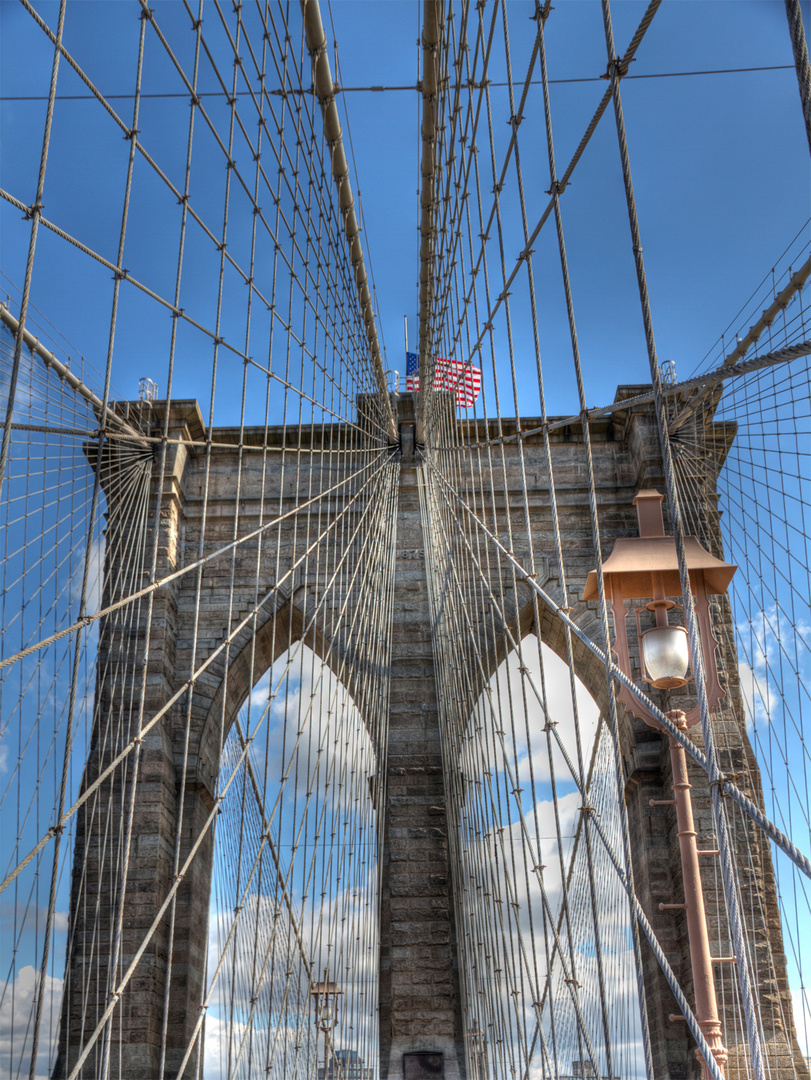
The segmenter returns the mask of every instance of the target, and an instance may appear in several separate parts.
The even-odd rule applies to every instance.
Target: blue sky
[[[809,218],[808,153],[782,0],[668,0],[658,12],[630,70],[633,76],[667,72],[789,65],[783,70],[654,79],[626,79],[622,86],[625,111],[660,360],[675,360],[680,376],[691,373],[754,287]],[[612,113],[608,110],[562,201],[589,402],[597,405],[612,399],[616,383],[645,381],[647,368]],[[364,241],[375,275],[381,329],[390,367],[403,368],[403,316],[408,315],[410,340],[417,338],[419,96],[406,91],[345,93],[364,214]],[[114,259],[128,145],[95,100],[59,100],[45,192],[45,215],[108,257]],[[417,76],[418,0],[336,0],[323,11],[328,38],[334,22],[342,80],[347,86],[414,85]],[[41,229],[32,290],[33,301],[89,361],[104,369],[112,288],[110,273]],[[137,12],[125,4],[75,0],[69,5],[64,41],[105,94],[132,90],[138,27]],[[172,294],[179,210],[146,171],[137,169],[125,263],[164,296]],[[164,390],[170,318],[131,288],[123,290],[112,382],[122,396],[135,396],[140,375],[152,375]],[[551,413],[576,409],[562,295],[550,221],[536,245],[541,335]],[[551,79],[597,78],[606,66],[600,6],[592,0],[556,4],[546,26]],[[15,0],[0,0],[0,91],[3,97],[47,94],[51,49],[30,16]],[[45,102],[4,100],[0,106],[4,150],[0,164],[1,186],[28,205],[33,201]],[[182,175],[188,110],[186,98],[143,102],[141,139],[173,180]],[[559,169],[567,163],[606,84],[600,81],[553,85],[552,100]],[[542,137],[540,88],[533,88],[520,136],[529,207],[543,208],[549,183]],[[213,296],[210,249],[191,238],[182,303],[210,325]],[[222,217],[221,170],[198,124],[193,197],[213,222]],[[210,344],[191,330],[181,337],[175,396],[208,396],[200,365],[210,367]],[[18,210],[4,202],[0,207],[2,270],[20,286],[30,230]],[[193,40],[181,3],[157,0],[155,11],[183,62],[189,65]],[[515,78],[526,69],[532,3],[508,3]],[[148,40],[144,91],[182,91],[178,77]],[[527,307],[515,302],[516,366],[535,372]],[[645,7],[636,0],[620,0],[613,8],[618,49],[624,49]],[[508,134],[506,90],[493,89],[494,122],[499,140]],[[227,387],[218,396],[216,423],[235,422],[239,404]],[[87,93],[76,75],[62,63],[59,93]],[[240,333],[242,293],[226,293],[235,339]],[[521,412],[537,412],[537,393],[528,379]],[[54,26],[58,5],[50,0],[35,7]],[[227,108],[209,101],[212,115],[225,125]],[[120,99],[113,103],[126,118],[131,104]]]
[[[665,0],[622,87],[659,357],[675,361],[680,377],[691,374],[793,238],[809,228],[808,150],[782,0]],[[608,110],[562,201],[589,405],[611,401],[617,384],[645,382],[648,373],[613,118]],[[374,274],[382,335],[389,366],[404,371],[403,316],[409,319],[409,342],[416,342],[420,98],[413,89],[344,94],[363,208],[363,239]],[[96,101],[59,99],[44,196],[45,216],[108,258],[115,259],[128,144]],[[13,98],[47,95],[52,49],[18,0],[0,0],[0,187],[28,206],[34,199],[45,103]],[[327,35],[338,39],[340,81],[349,86],[414,85],[418,72],[419,0],[324,0]],[[104,371],[113,288],[110,273],[46,230],[40,229],[31,300],[69,343],[62,350]],[[105,94],[126,94],[132,90],[138,35],[137,5],[119,0],[70,0],[64,43]],[[163,297],[173,293],[180,207],[138,163],[124,263]],[[140,376],[153,376],[164,393],[171,319],[165,311],[125,284],[113,359],[112,381],[120,397],[135,397]],[[536,244],[541,337],[550,412],[567,414],[577,409],[556,248],[551,221]],[[551,79],[598,79],[606,66],[600,7],[596,0],[558,0],[546,28]],[[144,101],[141,139],[174,183],[182,183],[188,111],[186,97]],[[554,83],[552,97],[559,168],[565,167],[606,85],[601,81]],[[191,230],[181,304],[207,326],[213,325],[215,256],[208,242]],[[531,218],[545,205],[549,182],[541,124],[540,88],[534,87],[520,136]],[[174,397],[208,398],[212,355],[206,336],[184,326],[179,339]],[[199,211],[215,225],[221,219],[224,169],[212,140],[198,124],[192,192]],[[22,285],[31,226],[16,207],[0,203],[0,294]],[[514,304],[516,358],[523,414],[538,412],[531,330],[526,303]],[[184,65],[190,65],[193,38],[179,0],[153,0],[152,6]],[[214,421],[229,425],[238,422],[241,362],[223,358]],[[530,0],[508,3],[514,71],[521,78],[531,45]],[[151,41],[145,67],[145,92],[178,93],[183,85]],[[623,51],[646,6],[637,0],[619,0],[613,4],[617,45]],[[225,333],[237,341],[244,321],[244,294],[229,280],[226,291]],[[507,140],[509,110],[504,89],[493,88],[493,109],[499,146]],[[76,74],[62,63],[58,94],[86,94]],[[636,76],[749,67],[779,69],[649,79]],[[245,216],[235,212],[231,224],[235,251],[245,244]],[[207,98],[207,108],[221,128],[228,119],[224,103]],[[34,6],[54,26],[58,5],[49,0]],[[520,248],[513,218],[507,246],[514,259]],[[508,357],[497,355],[498,376],[509,382]],[[130,116],[130,103],[115,99],[122,117]],[[202,88],[215,85],[204,72]]]
[[[808,155],[794,70],[624,81],[622,92],[660,359],[675,359],[680,373],[689,374],[757,282],[809,217]],[[588,393],[601,403],[611,398],[617,380],[645,381],[647,371],[613,117],[607,112],[562,201]],[[411,94],[346,94],[387,348],[391,359],[401,352],[403,314],[411,315],[410,334],[416,330],[418,142],[417,107]],[[782,2],[672,1],[661,7],[632,65],[631,75],[793,63]],[[417,59],[416,4],[333,3],[332,9],[345,81],[358,70],[369,84],[413,82]],[[606,70],[600,4],[580,0],[557,5],[547,24],[547,52],[551,79],[597,76]],[[559,171],[568,162],[603,91],[605,82],[554,85],[552,99]],[[549,253],[549,272],[535,265],[550,294],[541,305],[542,345],[548,360],[568,363],[568,339],[549,222],[539,252]],[[548,180],[545,153],[537,155],[521,130],[529,205],[543,206]],[[514,72],[524,72],[530,43],[529,4],[509,3]],[[618,48],[627,43],[646,5],[626,0],[613,6]],[[550,386],[550,408],[566,411],[572,399]],[[504,91],[494,91],[495,120],[509,116]],[[388,33],[385,46],[368,50],[368,38]],[[541,108],[539,87],[529,105],[537,118]],[[518,325],[518,339],[529,346],[528,326]],[[364,20],[364,35],[356,36],[357,19]],[[407,42],[408,48],[394,48],[394,38]]]

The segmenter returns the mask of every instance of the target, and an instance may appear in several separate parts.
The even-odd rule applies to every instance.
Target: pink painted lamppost
[[[310,992],[314,999],[315,1009],[315,1025],[324,1035],[324,1063],[323,1080],[327,1080],[330,1075],[329,1064],[331,1039],[332,1033],[338,1023],[338,1005],[337,998],[342,992],[335,983],[326,979],[328,969],[324,969],[324,981],[315,983]]]
[[[606,598],[613,611],[615,635],[614,648],[619,669],[631,680],[643,682],[656,689],[672,691],[687,686],[692,676],[687,631],[672,619],[680,609],[681,588],[675,539],[664,534],[661,493],[648,489],[640,491],[634,501],[638,513],[639,537],[619,538],[603,567]],[[717,1064],[723,1069],[729,1055],[723,1045],[712,964],[731,959],[711,956],[698,858],[718,855],[717,850],[702,851],[697,848],[686,756],[682,743],[669,736],[674,798],[670,800],[651,800],[651,805],[672,805],[676,809],[684,891],[684,903],[660,903],[660,910],[682,909],[686,914],[695,997],[695,1017]],[[713,634],[708,596],[726,593],[736,567],[710,554],[695,537],[685,537],[684,547],[701,644],[708,704],[710,711],[723,697],[716,662],[717,642]],[[664,730],[651,711],[624,685],[616,695],[629,711],[656,729]],[[633,607],[639,645],[639,671],[633,670],[627,632],[628,600],[648,599],[646,605]],[[665,715],[683,733],[700,721],[698,705],[686,713],[675,709]],[[590,572],[582,600],[593,600],[598,598],[597,572]],[[704,1080],[710,1080],[709,1069],[699,1050],[695,1051],[703,1065]]]

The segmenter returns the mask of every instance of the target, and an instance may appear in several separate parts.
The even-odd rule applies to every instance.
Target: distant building
[[[318,1070],[318,1080],[372,1080],[373,1074],[372,1068],[365,1065],[364,1059],[360,1058],[356,1050],[340,1049],[334,1051],[331,1055],[326,1073],[322,1065]]]
[[[573,1059],[571,1065],[571,1073],[567,1075],[561,1074],[559,1080],[611,1080],[613,1079],[606,1076],[600,1076],[592,1063],[581,1059]],[[619,1080],[620,1079],[614,1076],[613,1080]]]

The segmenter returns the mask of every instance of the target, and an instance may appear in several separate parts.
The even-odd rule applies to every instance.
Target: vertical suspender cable
[[[0,487],[3,481],[9,452],[13,417],[30,292],[39,223],[42,215],[42,202],[49,150],[58,76],[65,11],[64,2],[60,7],[47,108],[35,202],[28,210],[27,216],[32,220],[27,261],[21,301],[19,323],[16,334],[13,363],[8,393],[8,402],[0,452]]]
[[[619,83],[625,68],[622,58],[616,56],[609,0],[602,0],[608,62],[623,177],[653,389],[656,418],[659,434],[667,493],[677,551],[680,578],[684,599],[684,613],[689,639],[707,761],[718,846],[720,852],[725,896],[734,950],[737,958],[737,971],[753,1071],[756,1080],[765,1080],[765,1069],[758,1025],[757,1009],[750,977],[749,959],[732,859],[731,843],[721,789],[725,777],[719,770],[706,690],[702,654],[685,555],[683,518],[676,483],[664,400],[661,389],[661,375],[655,344],[639,226],[632,180]]]

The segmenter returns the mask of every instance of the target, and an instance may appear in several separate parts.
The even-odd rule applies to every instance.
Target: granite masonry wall
[[[380,926],[380,1080],[402,1080],[404,1055],[433,1051],[449,1080],[466,1077],[460,985],[431,633],[413,434],[406,430],[400,469]],[[142,743],[138,804],[125,903],[121,961],[127,966],[171,886],[176,826],[183,801],[182,860],[211,812],[218,767],[220,718],[228,723],[262,673],[302,632],[302,581],[294,577],[252,633],[245,630],[197,683],[191,704],[181,695]],[[680,866],[673,813],[648,802],[671,797],[667,740],[645,724],[622,713],[622,748],[639,898],[687,995],[692,997],[685,914],[659,910],[658,904],[680,899]],[[104,1006],[105,969],[85,967],[83,947],[94,931],[110,934],[117,832],[100,832],[94,817],[107,798],[103,790],[77,817],[71,917],[72,925],[57,1077],[67,1076]],[[806,1075],[793,1030],[774,877],[768,847],[753,828],[736,827],[744,908],[762,913],[752,934],[773,1080]],[[593,431],[600,523],[606,554],[617,537],[637,534],[633,497],[641,487],[663,488],[658,443],[650,407],[639,406],[597,423]],[[165,1076],[174,1077],[198,1011],[205,965],[213,844],[205,840],[178,895]],[[159,1074],[169,922],[164,918],[118,1007],[112,1050],[116,1073],[126,1080],[154,1080]],[[152,717],[182,688],[191,668],[195,583],[188,574],[155,593],[143,715]],[[501,522],[511,517],[515,554],[522,560],[532,541],[542,585],[554,596],[560,594],[543,447],[537,436],[524,440],[532,535],[528,537],[523,512],[523,487],[515,444],[507,444],[506,491],[498,477]],[[586,465],[578,426],[555,432],[553,458],[571,601],[579,597],[593,561]],[[204,454],[177,444],[170,451],[159,538],[159,577],[195,558],[201,524]],[[645,949],[645,976],[656,1080],[695,1080],[700,1074],[684,1024],[667,1019],[678,1008],[650,952]],[[99,680],[100,719],[85,772],[89,783],[131,733],[133,718],[114,704],[142,680],[131,641],[115,677]],[[204,551],[232,538],[238,434],[218,429],[214,434]],[[728,650],[721,660],[730,694],[716,724],[725,769],[739,773],[738,784],[759,801],[759,776],[743,724],[735,658]],[[205,569],[196,663],[229,634],[230,566]],[[292,508],[298,493],[293,481],[258,471],[247,454],[242,468],[241,525],[247,531],[266,506]],[[522,633],[534,630],[556,651],[564,649],[560,621],[542,610],[540,627],[531,624],[529,597],[519,593],[513,618]],[[260,556],[262,580],[270,585],[302,548],[291,527],[272,552]],[[604,666],[584,647],[577,646],[578,675],[603,709],[606,705]],[[700,847],[713,846],[706,777],[692,769],[693,793]],[[198,441],[205,435],[196,402],[173,403],[170,432]],[[250,611],[257,552],[247,549],[237,559],[236,612]],[[308,493],[335,479],[304,443],[296,483]],[[711,865],[704,876],[711,932],[725,933],[725,918]],[[110,629],[101,628],[100,670],[126,648]],[[599,640],[596,605],[576,602],[572,617]],[[730,1045],[730,1078],[745,1075],[738,1047]],[[190,721],[189,767],[180,790],[187,716]],[[97,1076],[98,1058],[93,1052],[82,1075]],[[327,644],[311,635],[306,642],[322,656]],[[708,505],[701,510],[716,530],[716,508]],[[731,629],[731,614],[722,605],[721,615]],[[493,651],[492,671],[504,657]],[[197,1075],[193,1058],[184,1075]],[[122,806],[126,787],[113,794]],[[639,388],[620,388],[624,398]]]

